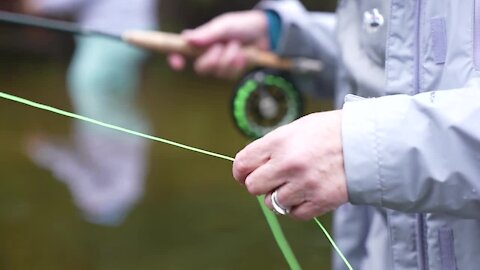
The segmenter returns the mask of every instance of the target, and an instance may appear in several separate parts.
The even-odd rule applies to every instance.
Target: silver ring
[[[275,190],[272,195],[271,198],[271,202],[275,213],[276,212],[282,215],[286,215],[290,213],[291,208],[286,207],[281,204],[278,200],[278,190]]]

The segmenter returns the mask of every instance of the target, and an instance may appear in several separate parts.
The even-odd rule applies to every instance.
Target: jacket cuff
[[[305,36],[300,33],[301,29],[296,24],[299,19],[308,16],[308,11],[297,1],[293,1],[263,0],[255,8],[271,12],[277,16],[281,32],[279,32],[278,40],[275,45],[275,51],[283,55],[290,56],[297,56],[310,57],[314,56],[314,49],[308,40],[304,40]],[[299,44],[298,40],[303,40],[303,42]],[[291,49],[295,47],[295,51]],[[294,42],[295,46],[292,45]]]
[[[344,162],[345,170],[347,178],[347,185],[349,200],[352,204],[364,204],[380,206],[382,202],[382,184],[379,171],[378,136],[376,129],[376,123],[375,116],[377,111],[375,99],[366,99],[364,100],[346,102],[343,108],[342,131]]]
[[[344,161],[347,179],[347,185],[350,202],[354,204],[364,204],[376,206],[384,206],[386,196],[397,189],[398,176],[394,172],[391,160],[402,153],[400,147],[394,136],[401,136],[398,125],[402,123],[408,110],[408,104],[409,96],[401,95],[395,95],[386,97],[377,98],[345,103],[343,111],[342,130]]]
[[[282,21],[280,17],[277,12],[270,10],[266,10],[265,12],[267,16],[268,20],[268,24],[270,41],[270,47],[273,52],[277,49],[279,41],[281,37],[282,29]]]
[[[281,18],[282,26],[283,29],[287,29],[284,27],[291,24],[303,16],[305,16],[308,12],[301,4],[296,1],[291,1],[285,0],[287,1],[269,0],[263,0],[254,8],[259,9],[273,11]]]

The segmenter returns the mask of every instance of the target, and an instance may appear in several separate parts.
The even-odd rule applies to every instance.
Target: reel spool
[[[235,124],[240,130],[244,134],[249,138],[256,139],[281,126],[289,123],[297,119],[303,115],[303,99],[300,93],[289,78],[287,74],[271,70],[259,69],[253,71],[246,75],[234,92],[232,107],[232,111]]]

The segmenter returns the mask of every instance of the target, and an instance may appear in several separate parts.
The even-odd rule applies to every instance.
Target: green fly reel
[[[300,93],[286,74],[270,70],[266,70],[258,69],[248,74],[240,83],[234,93],[232,105],[233,118],[237,126],[241,132],[250,138],[256,139],[281,126],[289,123],[297,119],[303,115],[303,99]]]

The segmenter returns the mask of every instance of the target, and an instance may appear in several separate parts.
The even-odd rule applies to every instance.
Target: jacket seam
[[[424,74],[423,68],[422,57],[423,56],[422,49],[422,43],[423,45],[422,38],[422,21],[426,15],[423,6],[424,5],[423,0],[416,0],[415,14],[414,45],[413,43],[414,61],[414,68],[413,70],[414,74],[413,79],[413,83],[414,89],[413,94],[418,94],[422,92],[423,86],[423,82],[422,78]]]
[[[377,114],[374,110],[373,119],[374,140],[374,150],[376,159],[377,171],[377,185],[379,192],[379,202],[380,206],[383,206],[383,185],[381,169],[382,165],[381,160],[381,155],[379,149],[379,142],[378,125],[378,121],[376,117]]]
[[[390,8],[389,13],[390,11],[389,18],[390,16],[389,22],[387,25],[388,29],[387,30],[387,36],[385,54],[385,71],[386,75],[385,78],[386,82],[385,86],[387,91],[389,88],[389,72],[391,68],[391,63],[390,59],[391,55],[391,49],[390,49],[392,45],[391,34],[391,29],[393,9],[394,2],[392,0],[392,3],[390,3]]]
[[[424,2],[427,2],[427,0],[418,0],[420,1],[421,15],[419,23],[420,23],[419,34],[420,32],[418,43],[419,41],[418,47],[419,45],[419,78],[418,76],[419,84],[418,82],[419,88],[419,92],[423,92],[425,88],[425,79],[424,81],[425,74],[425,70],[424,66],[425,62],[423,58],[424,58],[425,54],[425,34],[421,34],[427,30],[424,27],[422,22],[425,22],[427,17],[427,8],[424,8],[428,5]]]
[[[470,45],[471,59],[472,66],[474,71],[478,73],[480,70],[476,62],[476,55],[477,57],[476,46],[479,41],[480,43],[476,34],[476,29],[480,26],[475,25],[477,16],[480,16],[480,14],[476,14],[476,5],[477,5],[479,1],[478,0],[474,0],[473,3],[472,21],[470,25],[470,31],[471,41],[469,45]]]

